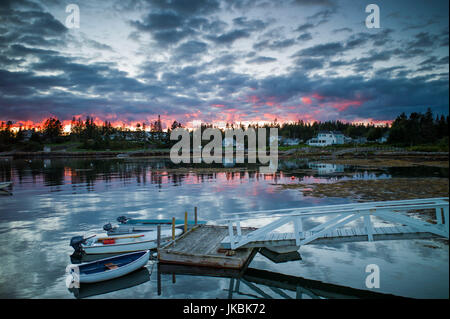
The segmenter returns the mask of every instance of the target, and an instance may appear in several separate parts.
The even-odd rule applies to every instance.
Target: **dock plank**
[[[233,254],[228,257],[223,250],[219,250],[222,241],[228,234],[228,228],[224,226],[201,225],[191,230],[178,238],[172,243],[167,246],[163,247],[158,250],[159,262],[164,263],[178,264],[226,268],[235,269],[239,269],[245,266],[254,253],[252,248],[244,248],[235,250]],[[250,229],[242,228],[242,236],[255,229]]]

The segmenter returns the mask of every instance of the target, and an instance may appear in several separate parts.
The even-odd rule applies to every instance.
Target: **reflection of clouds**
[[[45,174],[42,169],[43,161],[29,163],[13,161],[12,178],[14,182],[14,196],[2,198],[0,220],[0,297],[42,297],[73,298],[64,285],[65,268],[70,261],[69,256],[72,252],[69,242],[70,237],[81,234],[102,232],[101,227],[108,221],[115,222],[116,217],[123,215],[142,218],[172,218],[183,219],[186,210],[193,219],[194,206],[198,207],[199,220],[213,221],[222,218],[224,213],[348,203],[347,199],[331,198],[310,198],[301,196],[298,191],[289,190],[273,192],[275,182],[290,183],[290,175],[278,174],[276,179],[249,172],[219,172],[204,174],[191,173],[185,174],[153,171],[156,161],[138,160],[129,161],[99,160],[52,160],[51,166]],[[448,287],[443,279],[448,278],[448,247],[440,242],[436,250],[423,245],[429,241],[410,240],[367,243],[348,243],[336,245],[306,245],[299,250],[304,260],[278,264],[273,264],[260,254],[250,263],[252,267],[364,289],[365,267],[368,263],[377,263],[383,272],[382,291],[414,296],[440,296],[448,294]],[[162,295],[158,297],[154,271],[150,282],[97,298],[226,298],[230,279],[192,276],[176,276],[176,284],[171,284],[171,275],[163,275]],[[268,214],[263,218],[244,222],[242,226],[260,227],[272,221],[276,218]],[[305,230],[325,221],[330,217],[315,217],[304,221]],[[68,170],[72,173],[78,168],[90,167],[92,161],[95,172],[82,171],[67,177]],[[419,292],[419,285],[435,285],[435,291]],[[52,178],[58,181],[61,175],[63,179],[57,192],[49,192],[56,186]],[[292,224],[288,224],[276,230],[280,232],[292,232]],[[407,269],[412,268],[412,277],[407,280]],[[51,170],[61,170],[62,174],[52,174]],[[17,165],[21,165],[19,174]]]

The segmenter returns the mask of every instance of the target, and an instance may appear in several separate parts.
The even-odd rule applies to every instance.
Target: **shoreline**
[[[329,163],[357,165],[361,162],[368,162],[361,164],[372,166],[394,166],[390,164],[399,164],[404,167],[404,162],[416,162],[421,159],[426,160],[422,162],[439,162],[441,166],[443,162],[449,162],[449,152],[430,152],[408,151],[381,151],[383,150],[374,151],[363,149],[352,149],[345,152],[319,149],[308,152],[300,152],[278,151],[278,157],[285,160],[305,159],[325,161]],[[64,150],[53,151],[43,152],[45,151],[31,152],[13,151],[0,153],[0,159],[5,158],[11,159],[34,158],[96,158],[100,157],[105,158],[158,157],[170,158],[170,149],[161,149],[158,150],[108,151],[90,151],[68,152]],[[394,159],[393,163],[389,163],[389,159]],[[378,159],[383,160],[380,162],[373,159]],[[245,153],[246,158],[249,154]],[[398,163],[395,163],[396,159]]]

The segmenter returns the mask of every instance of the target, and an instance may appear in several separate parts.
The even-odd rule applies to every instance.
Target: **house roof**
[[[345,135],[342,132],[338,131],[319,131],[318,135],[319,134],[328,134],[341,135]]]

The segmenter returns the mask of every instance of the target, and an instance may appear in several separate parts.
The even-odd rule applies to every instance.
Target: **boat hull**
[[[121,244],[113,245],[91,246],[83,246],[83,251],[87,254],[105,254],[112,253],[131,252],[155,249],[156,247],[156,242],[153,240],[149,241],[137,243]]]
[[[120,277],[130,273],[145,266],[149,259],[150,255],[150,251],[148,249],[145,253],[139,254],[139,258],[133,259],[128,263],[119,267],[115,269],[110,269],[105,271],[101,271],[94,273],[89,274],[82,272],[87,268],[94,266],[105,264],[111,262],[115,262],[119,261],[123,258],[132,258],[136,253],[122,255],[120,256],[111,257],[92,262],[77,265],[77,264],[69,266],[69,274],[73,277],[74,281],[78,281],[80,283],[92,283],[104,281]]]
[[[0,189],[2,189],[6,188],[12,184],[11,182],[3,182],[1,183],[0,184]]]
[[[132,252],[146,250],[151,250],[157,248],[157,231],[150,231],[152,232],[138,233],[135,236],[128,236],[136,238],[128,238],[127,235],[119,235],[110,237],[118,241],[109,245],[98,241],[99,236],[92,238],[85,243],[80,245],[85,254],[98,254],[119,253]],[[161,244],[165,244],[171,240],[172,232],[171,228],[161,231]],[[183,231],[177,228],[175,231],[175,236],[179,236]],[[141,235],[143,237],[136,237]]]

